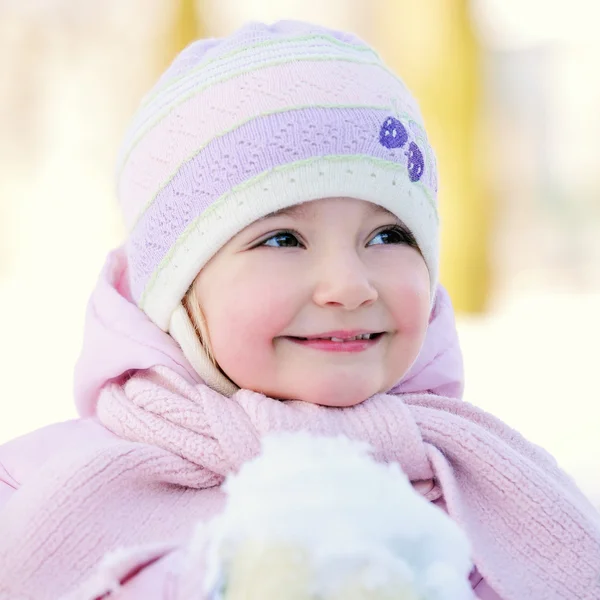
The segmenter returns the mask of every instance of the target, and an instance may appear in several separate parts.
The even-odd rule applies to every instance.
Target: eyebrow
[[[291,217],[310,218],[310,214],[314,211],[310,208],[311,201],[307,201],[299,204],[294,205],[269,213],[257,220],[259,222],[272,217],[286,216]],[[389,215],[399,220],[397,216],[379,205],[369,202],[368,202],[370,210],[372,214],[382,214]]]
[[[312,211],[306,207],[306,202],[287,207],[267,214],[256,221],[262,221],[274,217],[284,216],[295,217],[308,217],[309,213]]]

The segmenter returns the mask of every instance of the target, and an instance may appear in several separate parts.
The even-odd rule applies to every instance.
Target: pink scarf
[[[429,339],[421,355],[431,354],[431,361],[421,358],[409,377],[389,394],[378,395],[351,409],[332,409],[295,402],[278,402],[244,389],[229,399],[196,382],[187,364],[161,333],[143,320],[132,304],[125,306],[126,290],[120,286],[124,267],[118,253],[110,261],[90,306],[91,315],[102,327],[92,336],[95,352],[85,350],[79,367],[78,404],[83,414],[93,414],[116,435],[94,442],[70,455],[54,457],[34,485],[21,489],[2,514],[0,549],[0,593],[10,578],[10,598],[57,598],[88,578],[104,553],[115,548],[155,543],[185,544],[198,520],[206,519],[220,510],[223,498],[218,488],[224,477],[259,452],[261,437],[269,432],[306,430],[322,434],[344,434],[370,443],[380,461],[397,461],[413,481],[434,479],[436,485],[427,497],[431,500],[443,495],[450,515],[463,527],[473,544],[475,565],[504,600],[600,599],[600,517],[549,455],[497,420],[464,401],[427,392],[439,386],[460,392],[460,386],[435,359],[442,356],[456,367],[461,362],[451,356],[456,336],[435,336],[444,343],[437,347]],[[120,331],[122,357],[137,344],[146,347],[146,355],[132,354],[147,364],[123,369],[111,343]],[[440,291],[430,330],[452,321],[445,295]],[[138,320],[137,330],[152,334],[135,338],[126,310]],[[110,316],[103,292],[122,307]],[[102,360],[102,338],[114,352]],[[92,356],[98,373],[83,378],[81,370],[92,370]],[[415,394],[410,386],[425,386]]]

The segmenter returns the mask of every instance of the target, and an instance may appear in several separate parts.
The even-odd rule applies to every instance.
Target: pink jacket
[[[53,593],[49,574],[46,589],[19,598],[117,599],[182,600],[193,597],[202,571],[193,536],[194,522],[208,519],[219,511],[224,500],[218,485],[231,466],[209,447],[216,435],[237,443],[236,436],[260,434],[261,416],[266,409],[281,413],[272,417],[277,423],[304,422],[321,407],[291,406],[246,393],[231,401],[217,397],[201,383],[173,340],[152,324],[129,300],[125,264],[121,251],[111,254],[89,305],[84,348],[76,370],[76,401],[81,419],[48,426],[0,447],[0,534],[0,598],[16,598],[12,590],[19,589],[1,565],[11,563],[13,547],[26,552],[14,561],[22,570],[38,534],[42,537],[52,513],[44,514],[45,490],[38,482],[48,479],[57,465],[93,450],[108,455],[117,448],[119,460],[142,455],[148,458],[135,464],[127,493],[135,499],[136,471],[143,480],[145,462],[168,461],[179,496],[169,495],[168,485],[163,491],[163,500],[173,502],[173,510],[164,511],[164,505],[149,506],[140,513],[160,516],[128,547],[103,559],[106,550],[120,550],[107,539],[86,540],[86,555],[81,557],[81,568],[90,582],[65,595]],[[407,407],[393,395],[381,397],[387,415],[396,406],[428,434],[429,461],[436,466],[435,477],[445,483],[444,497],[435,496],[426,481],[414,484],[425,496],[443,505],[454,516],[464,514],[464,503],[477,498],[477,492],[461,497],[457,478],[435,446],[450,437],[438,415],[451,413],[468,417],[467,430],[490,436],[489,444],[507,444],[520,463],[508,466],[536,478],[541,512],[555,506],[554,521],[563,507],[578,523],[573,531],[585,533],[585,558],[594,561],[600,556],[600,523],[573,485],[554,467],[548,457],[500,423],[457,400],[462,394],[462,365],[450,304],[445,293],[440,289],[423,349],[411,372],[390,393],[406,398]],[[159,380],[170,389],[168,413],[191,397],[181,413],[201,407],[207,419],[209,407],[228,402],[235,418],[255,420],[251,429],[212,428],[201,451],[212,463],[200,473],[181,457],[196,438],[187,436],[185,444],[169,452],[171,433],[176,436],[186,420],[161,430],[149,426],[155,415],[148,412],[155,395],[147,406],[130,404],[149,390],[153,393]],[[34,549],[47,555],[74,544],[75,534],[58,542],[48,536]],[[478,598],[493,600],[500,598],[476,570],[471,579]],[[600,585],[592,580],[597,574],[593,566],[584,570],[586,598],[600,598]],[[121,489],[110,490],[111,476],[106,475],[105,486],[87,499],[90,506],[96,497],[111,502]],[[12,527],[27,506],[41,507],[21,529]],[[486,540],[486,519],[476,519],[470,530],[479,540]],[[546,530],[551,539],[561,539],[560,526],[544,515]],[[194,489],[193,502],[180,500],[188,480]],[[555,500],[545,508],[541,498],[556,491]],[[494,551],[485,548],[485,565],[494,559]],[[322,412],[324,422],[341,412]],[[528,582],[520,582],[511,589],[527,590]],[[110,596],[96,593],[112,587]],[[111,469],[112,458],[99,471]],[[473,476],[464,485],[477,486]],[[220,451],[227,452],[229,445],[221,443]],[[144,507],[145,496],[135,501]],[[48,531],[61,531],[60,523]],[[505,519],[489,516],[498,524]],[[479,432],[478,421],[487,427]],[[79,509],[66,507],[65,514]],[[463,441],[454,447],[460,453]],[[357,411],[372,409],[361,405]],[[486,514],[483,504],[479,514]],[[412,433],[420,439],[417,429]]]

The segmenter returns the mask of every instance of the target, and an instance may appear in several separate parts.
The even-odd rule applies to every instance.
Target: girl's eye
[[[302,244],[294,234],[290,232],[280,232],[263,241],[260,246],[277,247],[302,247]]]
[[[411,233],[400,228],[392,227],[378,232],[367,245],[401,244],[410,245],[408,246],[416,247],[417,245],[415,240]]]

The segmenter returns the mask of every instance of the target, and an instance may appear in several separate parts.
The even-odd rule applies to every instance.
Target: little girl
[[[223,508],[222,480],[260,452],[261,438],[269,432],[306,430],[323,435],[341,434],[370,443],[379,461],[397,462],[423,496],[448,512],[469,537],[473,550],[472,585],[480,598],[509,600],[600,599],[600,517],[550,456],[489,415],[462,401],[462,365],[449,299],[438,283],[439,244],[436,165],[415,100],[377,54],[356,37],[292,21],[270,26],[251,24],[226,39],[194,42],[177,58],[142,104],[125,139],[118,169],[118,192],[129,234],[123,246],[110,254],[89,305],[83,350],[74,375],[79,420],[52,425],[0,448],[0,599],[202,599],[202,536],[193,532]]]

